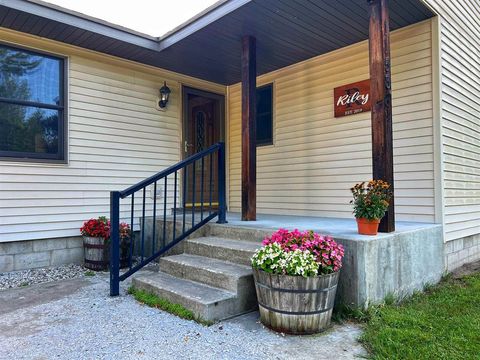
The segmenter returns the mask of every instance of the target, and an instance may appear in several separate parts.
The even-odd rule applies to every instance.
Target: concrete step
[[[256,250],[261,246],[261,242],[246,241],[223,238],[215,237],[199,237],[201,238],[190,239],[186,240],[185,248],[185,252],[189,254],[213,258],[243,265],[250,266],[251,264],[251,258]]]
[[[208,236],[224,238],[246,241],[251,242],[260,243],[265,237],[270,236],[275,229],[273,228],[269,229],[253,228],[247,226],[249,225],[239,226],[233,225],[228,223],[226,224],[218,224],[211,222],[206,225],[206,230],[203,236]]]
[[[253,284],[253,277],[251,267],[212,258],[188,254],[182,254],[161,258],[159,262],[159,270],[174,276],[202,283],[233,292],[240,296],[250,295],[255,296],[255,290]],[[253,292],[246,295],[246,291]]]
[[[241,308],[241,304],[234,293],[192,281],[175,277],[162,272],[150,272],[149,274],[143,273],[133,277],[132,282],[134,287],[152,293],[173,303],[179,304],[190,310],[197,316],[206,321],[217,321],[246,311]]]

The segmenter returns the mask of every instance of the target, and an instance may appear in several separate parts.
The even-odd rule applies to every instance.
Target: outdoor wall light
[[[161,109],[165,108],[168,102],[171,91],[167,85],[166,86],[166,81],[164,81],[164,85],[160,88],[159,92],[160,92],[159,104],[158,104]]]

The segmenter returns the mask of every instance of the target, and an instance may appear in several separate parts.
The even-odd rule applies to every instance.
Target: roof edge
[[[159,38],[159,50],[161,51],[171,46],[217,20],[245,5],[253,1],[254,0],[220,0],[196,15]]]
[[[20,11],[33,14],[41,17],[90,31],[148,49],[158,50],[159,46],[159,38],[146,34],[97,18],[47,2],[39,0],[0,0],[0,4],[9,8]]]

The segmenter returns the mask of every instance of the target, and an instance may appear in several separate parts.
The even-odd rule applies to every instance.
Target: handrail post
[[[120,273],[119,258],[120,258],[119,219],[120,192],[116,191],[111,191],[110,194],[110,247],[110,296],[119,296]]]
[[[218,153],[218,182],[219,188],[218,192],[219,200],[219,212],[218,219],[217,223],[222,224],[227,223],[226,216],[226,178],[225,143],[221,141]]]

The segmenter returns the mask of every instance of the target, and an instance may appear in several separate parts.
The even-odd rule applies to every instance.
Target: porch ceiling
[[[38,1],[0,0],[0,26],[75,45],[222,84],[228,85],[239,82],[241,78],[240,67],[241,40],[242,35],[254,35],[257,40],[257,75],[262,74],[368,39],[368,0],[233,0],[221,1],[190,21],[161,38],[154,38],[83,15]],[[394,30],[426,19],[435,15],[418,0],[390,0],[390,27]]]

